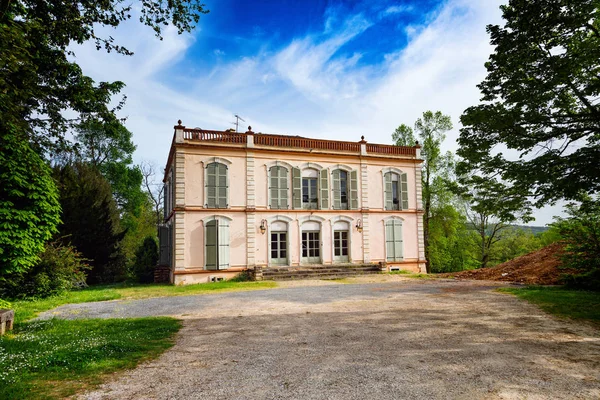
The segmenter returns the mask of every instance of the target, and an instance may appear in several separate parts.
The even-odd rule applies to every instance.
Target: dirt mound
[[[560,256],[563,250],[563,245],[555,242],[554,244],[498,265],[494,267],[474,270],[464,271],[446,275],[461,279],[491,280],[498,281],[505,281],[536,285],[551,285],[560,284],[561,275],[568,271],[557,268],[561,265]]]

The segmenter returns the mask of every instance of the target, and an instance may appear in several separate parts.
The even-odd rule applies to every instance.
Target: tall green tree
[[[414,146],[418,143],[417,142],[412,128],[405,124],[401,124],[392,134],[392,140],[396,146],[409,146],[411,147]]]
[[[459,190],[465,202],[466,208],[466,214],[468,221],[479,237],[478,242],[479,251],[478,258],[479,266],[484,268],[489,265],[492,249],[502,238],[502,232],[518,221],[528,222],[532,220],[531,214],[532,206],[526,196],[522,196],[518,188],[509,186],[492,177],[484,177],[474,174],[466,177],[461,176]]]
[[[17,135],[12,135],[10,131],[0,133],[1,142],[0,161],[0,280],[11,274],[24,272],[35,265],[39,259],[37,255],[44,250],[44,244],[57,231],[56,227],[60,220],[60,207],[57,188],[50,174],[49,168],[40,155],[24,140]]]
[[[146,199],[146,195],[142,189],[142,173],[139,167],[134,165],[132,157],[136,147],[132,140],[132,134],[119,120],[108,123],[103,123],[99,121],[86,119],[76,126],[75,140],[79,156],[81,160],[90,164],[99,170],[110,182],[114,197],[121,210],[138,215],[141,207]]]
[[[85,74],[77,64],[72,45],[92,41],[98,49],[128,55],[133,53],[116,43],[111,36],[103,37],[100,33],[104,27],[116,27],[137,13],[141,23],[149,26],[159,38],[163,28],[169,24],[175,26],[179,33],[191,31],[206,8],[198,0],[157,0],[134,2],[124,2],[117,0],[94,1],[26,0],[6,0],[0,2],[0,141],[2,145],[2,166],[21,165],[23,173],[0,173],[0,188],[10,190],[6,198],[3,192],[0,238],[0,268],[20,269],[30,267],[35,261],[45,242],[55,229],[58,219],[56,192],[53,188],[50,171],[42,166],[41,159],[50,153],[71,148],[65,135],[83,116],[107,123],[118,121],[116,113],[123,105],[122,101],[113,106],[112,99],[125,85],[121,82],[96,82]]]
[[[435,195],[435,189],[440,186],[434,184],[435,176],[443,167],[445,158],[441,151],[441,144],[445,138],[445,132],[452,129],[452,125],[451,118],[438,111],[434,113],[430,111],[427,111],[415,122],[414,129],[423,143],[421,153],[423,159],[422,176],[423,199],[424,213],[424,236],[425,254],[427,261],[427,271],[430,271],[429,251],[430,237],[430,226],[432,215],[432,202]],[[392,137],[397,145],[404,145],[416,142],[413,131],[411,128],[403,124],[394,132]]]
[[[519,186],[521,195],[533,194],[539,206],[559,198],[575,199],[580,192],[597,193],[600,189],[600,175],[597,171],[600,157],[600,42],[600,2],[596,0],[546,0],[542,1],[510,0],[507,5],[501,6],[505,26],[491,25],[487,27],[495,50],[486,64],[487,78],[478,86],[483,94],[482,104],[467,109],[461,117],[463,128],[460,133],[458,154],[475,169],[489,175],[499,172],[502,180],[514,186]]]
[[[90,165],[82,163],[55,167],[54,175],[60,189],[60,202],[63,210],[62,221],[59,227],[60,237],[74,246],[89,262],[91,269],[88,274],[88,283],[111,282],[125,278],[126,272],[126,262],[122,249],[122,241],[126,232],[121,228],[119,211],[112,195],[110,184],[106,179],[97,169]]]

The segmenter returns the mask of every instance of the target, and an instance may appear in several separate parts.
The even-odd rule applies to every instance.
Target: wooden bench
[[[14,310],[2,309],[0,309],[0,335],[4,335],[4,334],[6,330],[12,330],[13,328],[14,314]]]

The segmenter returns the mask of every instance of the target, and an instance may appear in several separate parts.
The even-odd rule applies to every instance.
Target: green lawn
[[[596,292],[567,289],[560,287],[544,287],[532,286],[523,288],[500,288],[499,291],[513,294],[520,298],[537,305],[545,311],[563,318],[567,318],[590,321],[600,325],[600,292]]]
[[[0,338],[0,399],[61,399],[83,390],[90,389],[103,382],[110,373],[124,369],[135,367],[139,362],[156,357],[173,344],[173,335],[181,328],[181,322],[172,318],[103,319],[28,321],[43,311],[49,310],[63,304],[122,299],[136,299],[154,297],[200,294],[229,291],[254,290],[275,287],[275,282],[226,282],[221,282],[183,286],[126,284],[95,286],[46,299],[13,302],[12,307],[15,311],[15,330]]]
[[[13,333],[0,338],[0,398],[8,400],[13,399],[60,399],[99,384],[111,373],[122,369],[135,367],[139,362],[156,357],[173,344],[173,336],[180,328],[181,322],[171,318],[141,318],[139,319],[77,320],[73,321],[57,320],[25,322],[16,327]]]

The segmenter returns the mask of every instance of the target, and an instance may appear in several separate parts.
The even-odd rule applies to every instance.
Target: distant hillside
[[[536,226],[514,225],[510,225],[511,228],[516,229],[520,229],[524,231],[530,231],[533,235],[537,235],[542,233],[548,230],[550,228],[546,226]],[[470,223],[466,225],[471,229],[475,229],[476,228]]]
[[[530,231],[535,235],[541,234],[549,229],[549,227],[545,226],[533,226],[515,225],[511,225],[516,229],[521,229],[525,231]]]

